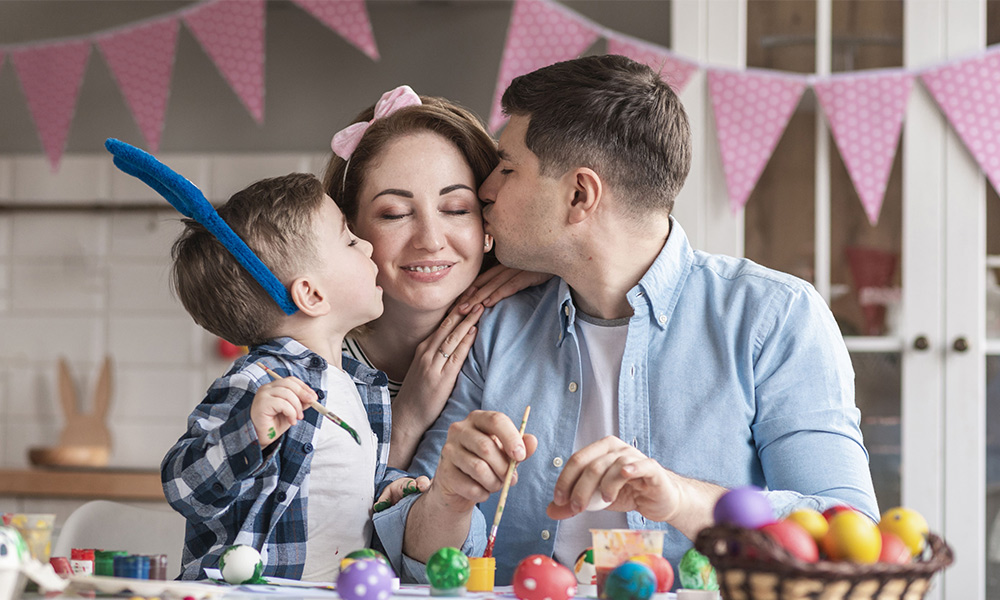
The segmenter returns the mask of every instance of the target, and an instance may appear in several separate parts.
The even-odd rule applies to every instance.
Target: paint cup
[[[496,561],[495,557],[469,557],[470,575],[466,585],[468,591],[475,592],[492,592],[494,588]]]
[[[660,530],[600,529],[591,529],[596,575],[597,592],[599,598],[605,598],[604,591],[604,583],[609,573],[618,566],[633,556],[652,553],[662,556],[664,531]]]
[[[52,514],[30,513],[12,513],[10,517],[10,525],[16,528],[24,540],[32,557],[44,564],[49,562],[51,549],[52,531],[56,516]]]

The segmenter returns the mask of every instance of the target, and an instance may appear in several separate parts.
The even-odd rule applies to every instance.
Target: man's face
[[[485,231],[495,238],[497,258],[506,266],[528,270],[553,272],[552,258],[565,222],[564,213],[559,210],[561,195],[567,193],[561,179],[541,175],[538,157],[525,146],[525,138],[530,117],[513,116],[501,135],[499,142],[500,162],[480,188],[479,197],[486,203],[483,212]]]

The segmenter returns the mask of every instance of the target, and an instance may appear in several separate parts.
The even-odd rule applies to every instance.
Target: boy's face
[[[382,289],[376,283],[378,268],[371,259],[372,244],[353,235],[347,226],[343,214],[331,198],[325,195],[325,200],[314,219],[318,266],[316,271],[333,300],[335,316],[348,330],[378,318],[383,312]]]

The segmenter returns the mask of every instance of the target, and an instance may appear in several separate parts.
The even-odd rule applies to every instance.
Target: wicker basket
[[[928,535],[928,548],[922,557],[908,564],[891,564],[885,563],[865,564],[825,561],[808,563],[794,557],[763,532],[729,526],[714,526],[702,530],[695,541],[695,548],[707,557],[716,570],[721,593],[724,600],[918,600],[923,598],[935,573],[951,564],[954,558],[950,547],[939,537],[933,534]]]

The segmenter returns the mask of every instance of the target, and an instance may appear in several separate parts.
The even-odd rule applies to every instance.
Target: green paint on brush
[[[349,433],[358,445],[361,445],[360,437],[356,431],[350,426],[342,420],[338,420],[337,424],[343,429]]]

